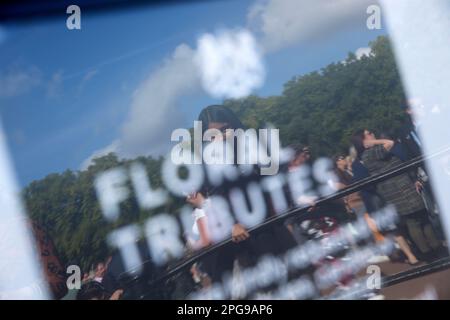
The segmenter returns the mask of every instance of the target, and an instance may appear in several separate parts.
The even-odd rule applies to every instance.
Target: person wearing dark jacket
[[[434,232],[427,218],[427,212],[421,197],[418,192],[419,187],[419,183],[411,181],[410,176],[406,173],[391,178],[377,184],[377,191],[387,203],[394,205],[402,223],[406,228],[411,239],[425,259],[430,259],[434,256],[434,252],[439,249],[441,245]],[[375,135],[368,130],[359,130],[353,135],[352,140],[365,166],[371,175],[376,175],[395,167],[401,164],[401,161],[390,152],[394,145],[394,141],[386,139],[376,139]]]
[[[381,209],[381,201],[377,192],[375,186],[365,186],[360,192],[362,199],[367,210],[369,214]],[[360,159],[356,158],[352,163],[352,169],[353,175],[351,183],[355,183],[366,178],[370,176],[369,172]]]

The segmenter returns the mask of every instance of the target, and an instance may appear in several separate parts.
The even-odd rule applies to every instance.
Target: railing
[[[428,156],[420,156],[377,175],[365,178],[343,189],[328,196],[319,199],[315,202],[314,206],[320,206],[341,198],[399,175],[421,166],[426,160],[431,159],[450,152],[450,147],[446,147]],[[165,273],[146,285],[150,287],[155,286],[181,272],[186,271],[196,262],[234,243],[231,238],[202,249],[191,256],[178,263]],[[386,287],[394,285],[401,282],[406,281],[431,273],[443,270],[450,267],[450,257],[439,260],[427,265],[418,267],[393,275],[382,278],[382,287]],[[287,219],[295,217],[300,219],[307,218],[311,213],[307,212],[312,206],[306,206],[304,207],[294,208],[283,214],[272,217],[257,226],[247,230],[250,235],[261,232],[278,224],[283,222]],[[139,281],[140,276],[131,277],[125,273],[121,275],[127,278],[124,286],[131,286],[134,282]]]

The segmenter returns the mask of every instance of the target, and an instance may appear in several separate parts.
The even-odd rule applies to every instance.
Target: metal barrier
[[[426,160],[443,155],[450,151],[450,147],[446,147],[428,156],[418,157],[395,167],[380,174],[363,179],[343,189],[328,196],[321,198],[315,202],[315,206],[323,205],[329,202],[359,191],[366,187],[376,184],[421,166]],[[231,238],[202,249],[191,256],[178,263],[169,270],[163,275],[150,282],[147,286],[155,286],[179,273],[187,270],[192,264],[225,247],[233,244]],[[450,267],[450,258],[445,258],[438,261],[393,275],[382,278],[382,287],[386,287],[394,285],[401,282],[406,281],[431,273],[443,270]],[[314,206],[304,207],[294,208],[283,214],[272,217],[257,226],[246,230],[251,234],[262,232],[267,229],[290,218],[307,218],[309,213],[308,210]],[[124,273],[123,276],[127,278],[126,285],[129,286],[134,282],[139,281],[140,276],[130,277]]]

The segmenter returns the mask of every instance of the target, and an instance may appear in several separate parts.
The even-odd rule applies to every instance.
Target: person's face
[[[104,263],[100,263],[97,265],[96,276],[103,276],[103,274],[104,274],[106,270],[105,265]]]
[[[215,129],[219,130],[222,134],[221,139],[226,139],[227,135],[231,133],[230,130],[226,130],[229,129],[233,129],[226,123],[214,122],[210,122],[208,126],[208,129]],[[219,138],[218,136],[217,138]]]
[[[364,132],[364,140],[370,141],[371,140],[375,140],[376,138],[374,134],[374,133],[369,130],[366,129]]]
[[[306,162],[310,159],[310,153],[308,152],[302,152],[292,160],[289,166],[292,169],[300,166]]]
[[[346,157],[341,156],[337,158],[336,163],[337,168],[343,171],[347,169],[347,164],[348,164],[346,159],[344,158]]]

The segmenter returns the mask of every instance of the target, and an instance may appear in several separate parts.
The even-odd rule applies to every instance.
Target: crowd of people
[[[232,269],[232,262],[238,261],[238,265],[244,266],[249,264],[248,256],[257,256],[269,252],[275,254],[286,250],[296,243],[302,243],[310,239],[326,237],[342,223],[350,222],[358,217],[364,217],[373,233],[375,241],[384,241],[384,235],[378,230],[370,215],[388,204],[394,205],[400,220],[397,226],[393,226],[392,231],[399,251],[389,257],[378,257],[387,260],[400,260],[412,265],[432,261],[447,254],[446,242],[436,215],[439,210],[429,210],[437,208],[426,172],[425,166],[421,166],[406,173],[398,175],[379,183],[368,186],[360,191],[318,207],[314,206],[314,199],[291,199],[305,204],[311,201],[310,218],[297,221],[290,219],[286,224],[270,234],[266,232],[263,239],[252,239],[245,228],[239,224],[234,225],[231,234],[233,241],[240,245],[233,248],[234,252],[228,251],[226,255],[221,253],[209,261],[203,264],[203,268],[213,281],[218,281],[223,273]],[[350,139],[351,145],[348,154],[338,154],[333,157],[337,179],[334,185],[336,190],[343,189],[356,182],[365,178],[376,175],[398,166],[407,161],[421,156],[421,143],[409,103],[405,102],[404,108],[408,120],[398,133],[390,134],[382,133],[378,139],[370,129],[356,130]],[[204,124],[205,128],[230,128],[230,122],[234,129],[243,127],[231,111],[222,106],[212,106],[203,110],[199,118]],[[204,209],[209,195],[199,192],[188,197],[187,201],[195,207],[194,214],[196,218],[195,229],[203,245],[210,245],[206,224],[207,216]],[[294,156],[288,166],[288,170],[295,170],[311,160],[311,151],[309,147],[299,144],[293,144]],[[193,274],[199,274],[198,270],[193,270]]]
[[[350,223],[359,217],[364,217],[372,232],[375,241],[383,241],[386,235],[379,231],[370,215],[388,204],[394,205],[400,219],[399,224],[391,230],[399,251],[386,259],[403,261],[411,265],[428,262],[447,254],[446,243],[436,215],[438,211],[424,165],[365,188],[359,191],[319,206],[315,204],[315,199],[289,199],[291,206],[309,203],[308,219],[289,219],[283,224],[278,224],[261,232],[250,234],[242,224],[238,223],[233,225],[230,236],[234,243],[217,250],[191,265],[188,277],[184,279],[192,284],[192,288],[205,288],[217,281],[221,281],[224,274],[233,274],[239,269],[254,265],[259,257],[265,254],[278,255],[308,240],[325,238],[343,223]],[[413,118],[408,116],[408,121],[399,133],[389,135],[381,132],[379,139],[372,130],[365,128],[355,131],[350,138],[351,146],[348,153],[337,154],[333,156],[337,181],[333,181],[335,190],[344,189],[358,181],[381,173],[414,158],[421,156],[421,143]],[[200,190],[187,196],[186,202],[192,206],[194,219],[193,236],[186,241],[191,248],[206,247],[212,244],[207,222],[211,195],[226,195],[228,188],[205,186]],[[213,128],[220,130],[225,140],[228,129],[246,129],[238,118],[229,108],[219,105],[213,105],[202,110],[198,119],[203,124],[203,131]],[[90,277],[86,276],[85,282],[77,298],[119,298],[123,291],[119,284],[111,287],[111,279],[104,281],[104,275],[109,263],[98,265],[95,273]],[[310,162],[313,150],[307,145],[291,144],[294,155],[285,170],[293,171]],[[405,102],[405,112],[410,116],[412,111],[409,105]],[[108,283],[111,288],[107,290],[100,286]],[[344,280],[338,285],[346,285]]]

